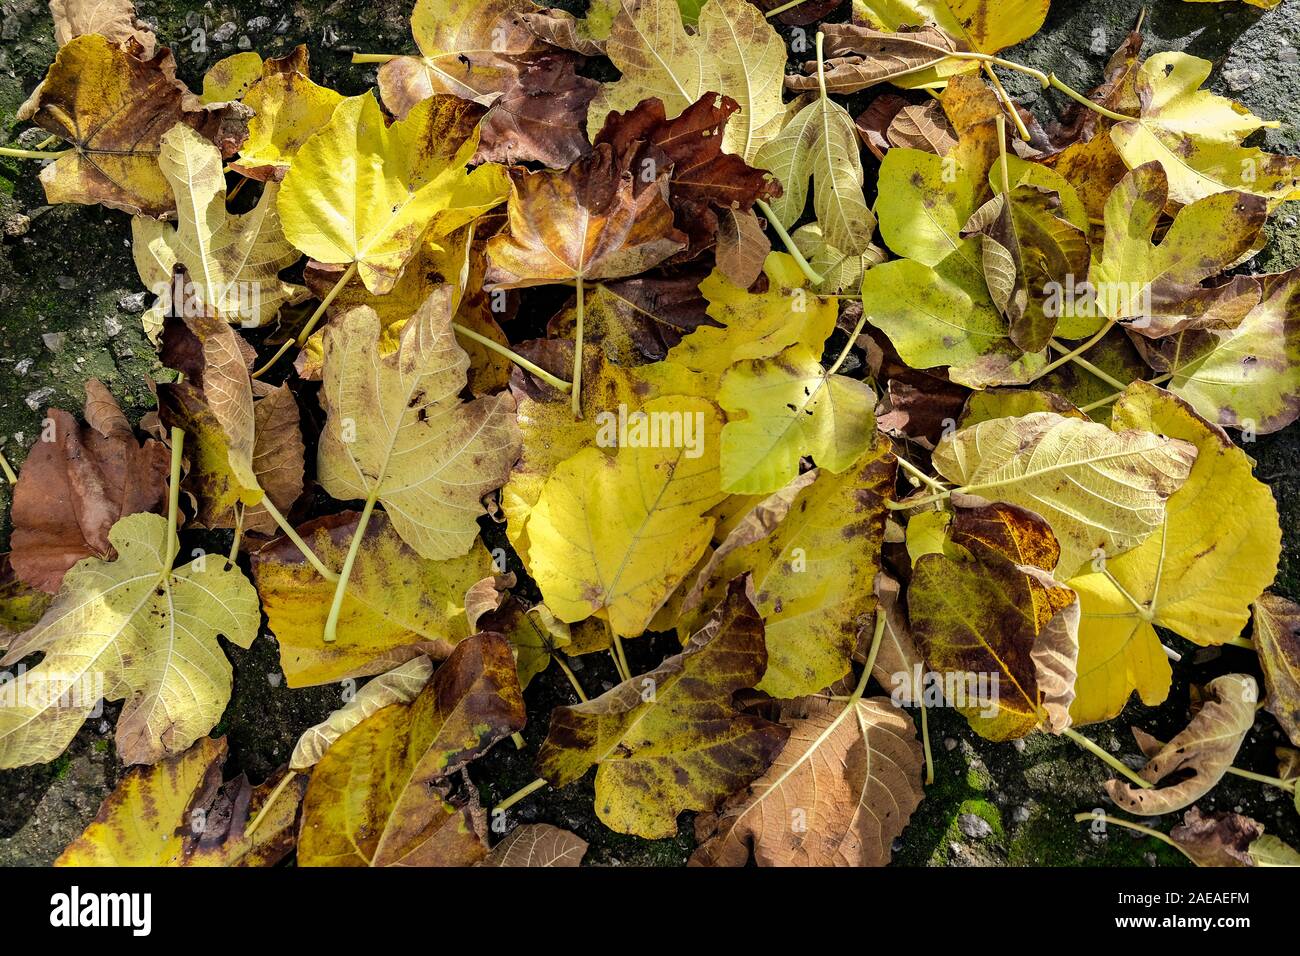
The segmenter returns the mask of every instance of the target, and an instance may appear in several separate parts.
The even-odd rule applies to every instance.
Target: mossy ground
[[[37,434],[46,405],[79,409],[86,377],[101,377],[134,416],[153,406],[148,383],[162,372],[133,312],[118,303],[141,290],[130,258],[128,218],[96,207],[47,207],[32,163],[0,158],[0,333],[0,449],[16,468]],[[1116,829],[1096,834],[1072,815],[1108,805],[1100,785],[1109,775],[1101,764],[1066,740],[1035,736],[1022,747],[981,741],[953,711],[929,715],[937,777],[894,854],[898,865],[1183,865],[1183,858],[1158,841]],[[1300,101],[1300,11],[1291,3],[1268,13],[1244,4],[1129,0],[1056,0],[1044,31],[1009,55],[1058,74],[1081,90],[1096,83],[1108,50],[1121,40],[1146,6],[1148,49],[1184,50],[1216,61],[1212,85],[1268,117],[1289,118]],[[373,67],[351,65],[351,52],[411,52],[407,0],[207,3],[138,0],[137,10],[176,51],[182,76],[193,85],[216,60],[248,47],[270,56],[308,43],[314,78],[351,95],[374,83]],[[110,704],[102,717],[90,720],[63,757],[46,766],[0,773],[0,864],[46,864],[85,826],[122,772],[111,746],[116,707]],[[232,741],[229,769],[260,781],[285,759],[299,733],[341,703],[341,687],[288,690],[282,682],[274,640],[266,633],[247,651],[228,648],[236,673],[233,699],[218,729]],[[609,865],[679,865],[694,847],[689,813],[674,839],[649,841],[613,834],[595,819],[591,774],[565,791],[540,791],[510,812],[518,821],[548,821],[575,831],[591,843],[588,862]],[[9,0],[0,11],[0,142],[13,142],[22,130],[13,115],[55,53],[49,12],[39,0]],[[1206,653],[1171,637],[1168,643],[1189,655],[1167,703],[1156,709],[1131,705],[1118,721],[1086,732],[1118,757],[1137,755],[1126,727],[1135,723],[1157,734],[1172,734],[1187,721],[1189,683],[1254,665],[1248,652],[1232,648]],[[1282,510],[1285,550],[1276,590],[1300,599],[1300,428],[1248,445]],[[547,726],[540,716],[525,728],[523,751],[504,742],[471,770],[487,807],[533,779],[532,761]],[[1300,845],[1300,818],[1279,792],[1230,777],[1201,806],[1245,811],[1294,845]],[[1270,245],[1250,265],[1255,272],[1300,266],[1300,212],[1290,203],[1270,223]],[[553,667],[535,680],[526,695],[530,713],[540,715],[575,698],[563,676]],[[1271,771],[1271,749],[1282,741],[1271,718],[1263,717],[1248,739],[1241,763]],[[1064,103],[1015,74],[1005,78],[1013,93],[1045,117]],[[591,692],[615,680],[608,657],[594,654],[577,662],[580,678]],[[1300,153],[1300,133],[1289,121],[1262,136],[1272,149]],[[633,661],[650,666],[669,649],[659,643],[630,642]],[[959,820],[972,813],[990,824],[986,838],[964,836]],[[9,491],[0,482],[0,547],[8,538]],[[214,534],[210,548],[229,543]]]

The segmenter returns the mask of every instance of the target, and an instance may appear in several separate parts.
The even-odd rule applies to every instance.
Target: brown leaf
[[[167,448],[154,440],[137,443],[111,396],[96,382],[87,384],[87,414],[104,432],[88,424],[80,426],[69,413],[49,408],[41,436],[23,464],[13,500],[12,566],[19,580],[49,593],[57,591],[66,571],[79,560],[93,555],[110,561],[116,554],[108,539],[108,531],[120,517],[139,512],[161,512],[165,503],[169,456]]]
[[[1217,812],[1206,815],[1193,805],[1186,812],[1182,823],[1172,828],[1169,837],[1200,867],[1248,867],[1256,865],[1249,853],[1250,845],[1263,835],[1265,827],[1248,817],[1234,812]]]
[[[137,17],[132,0],[51,0],[49,6],[54,22],[56,42],[60,48],[76,37],[88,34],[98,34],[116,43],[122,44],[132,40],[139,45],[141,55],[146,58],[153,55],[157,37]]]
[[[670,168],[669,201],[674,211],[675,225],[689,237],[689,248],[677,258],[690,259],[715,243],[718,230],[718,213],[723,210],[750,211],[757,200],[779,197],[782,187],[766,172],[749,166],[740,156],[722,152],[723,134],[728,120],[740,107],[730,97],[708,92],[670,121],[660,99],[647,99],[626,113],[611,113],[593,141],[597,146],[609,142],[621,167],[633,171],[639,192],[654,185],[646,182],[645,170],[651,170],[653,177]],[[749,286],[750,282],[736,282],[742,286]]]
[[[673,227],[673,215],[667,201],[668,170],[662,170],[653,184],[636,191],[633,174],[616,160],[613,147],[605,143],[564,171],[544,170],[532,173],[511,169],[512,187],[508,205],[509,229],[489,240],[486,281],[488,288],[516,288],[560,282],[620,278],[645,272],[685,246],[687,237]]]
[[[1300,744],[1300,606],[1282,597],[1266,592],[1257,599],[1253,607],[1253,638],[1263,673],[1267,695],[1266,709],[1274,715],[1293,743]]]
[[[943,63],[951,53],[961,48],[960,44],[937,27],[928,26],[889,32],[851,24],[825,24],[822,28],[825,35],[824,81],[828,93],[851,94],[875,85],[913,74]],[[786,77],[785,85],[790,89],[804,93],[819,89],[818,62],[813,60],[802,64],[806,75],[795,74]]]
[[[238,104],[202,105],[175,76],[176,65],[170,51],[164,48],[148,59],[140,59],[103,36],[92,34],[75,38],[60,50],[39,91],[26,105],[24,117],[73,146],[39,174],[50,203],[99,203],[137,215],[164,217],[176,211],[172,189],[158,166],[161,138],[177,122],[185,123],[222,148],[223,156],[233,156],[247,135],[247,109]]]
[[[562,170],[590,152],[586,129],[588,106],[600,87],[599,83],[575,73],[576,57],[553,53],[528,62],[495,102],[480,126],[480,145],[475,162],[497,162],[508,165],[535,162]]]
[[[1146,790],[1114,778],[1106,783],[1107,792],[1118,805],[1132,813],[1150,816],[1176,811],[1188,806],[1209,792],[1227,772],[1253,723],[1258,692],[1255,680],[1247,675],[1229,674],[1212,680],[1206,688],[1208,699],[1184,730],[1160,749],[1138,774],[1155,786]],[[1168,777],[1174,781],[1166,786],[1157,786]]]
[[[763,274],[763,267],[772,245],[754,212],[727,208],[719,211],[715,259],[718,269],[729,281],[738,286],[748,288]]]
[[[588,843],[570,832],[551,825],[543,824],[525,824],[517,827],[498,844],[479,865],[493,867],[578,867],[588,848]]]

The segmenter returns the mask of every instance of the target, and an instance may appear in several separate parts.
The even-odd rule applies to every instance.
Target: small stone
[[[102,735],[108,734],[112,729],[112,725],[107,720],[101,719],[97,728],[98,732]]]
[[[29,217],[21,213],[17,213],[6,218],[3,224],[3,231],[4,235],[12,238],[21,236],[27,234],[31,221]]]
[[[1250,69],[1229,69],[1222,73],[1223,80],[1228,89],[1233,92],[1241,92],[1259,83],[1262,78],[1258,71]]]
[[[39,411],[49,398],[55,394],[55,388],[47,386],[36,390],[28,394],[24,400],[29,409],[33,411]]]
[[[959,815],[958,822],[959,829],[966,838],[975,839],[984,839],[992,835],[993,831],[992,826],[983,818],[973,813],[967,813]]]
[[[63,350],[67,338],[66,332],[42,333],[42,340],[46,348],[52,353],[57,354]]]
[[[1158,861],[1156,854],[1152,852],[1147,852],[1143,854],[1143,860],[1150,866],[1156,866]]]
[[[106,335],[110,337],[117,337],[122,331],[123,327],[121,321],[115,316],[111,316],[104,317],[103,324]]]
[[[24,358],[15,363],[14,370],[16,375],[23,376],[28,374],[34,363],[34,359],[30,358]]]
[[[141,314],[144,310],[148,293],[143,291],[121,297],[118,302],[118,308],[122,311],[129,314]]]
[[[1030,819],[1031,811],[1028,806],[1021,805],[1014,808],[1012,812],[1012,818],[1015,823],[1025,823]]]
[[[951,751],[957,747],[958,743],[954,738],[948,737],[944,739],[943,744],[946,750]]]
[[[62,275],[56,277],[56,283],[60,289],[67,291],[74,290],[77,286],[77,280],[70,276]]]
[[[237,42],[237,47],[241,50],[249,50],[252,46],[252,40],[246,35],[241,35]]]
[[[255,33],[264,31],[270,27],[271,21],[269,17],[263,15],[252,18],[246,25],[249,32]]]
[[[1022,738],[1017,738],[1011,743],[1016,751],[1023,753],[1026,747],[1026,741]]]
[[[211,35],[211,39],[218,43],[228,43],[235,35],[238,31],[237,25],[233,22],[227,21],[214,30]]]

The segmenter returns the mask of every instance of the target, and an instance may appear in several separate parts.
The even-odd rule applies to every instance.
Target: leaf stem
[[[1031,381],[1036,381],[1065,364],[1076,359],[1095,345],[1113,328],[1116,323],[1113,319],[1107,321],[1100,330],[1080,345],[1072,350],[1052,361],[1037,373]],[[1052,344],[1060,349],[1065,348],[1053,339]]]
[[[909,499],[905,501],[886,500],[884,505],[891,510],[900,511],[908,510],[933,503],[943,501],[951,497],[953,493],[962,489],[944,489],[943,491],[918,499]]]
[[[298,335],[285,341],[271,359],[252,374],[252,378],[259,378],[272,368],[285,353],[295,344],[302,346],[310,335],[319,321],[325,314],[329,306],[347,283],[357,274],[357,262],[352,262],[323,300]]]
[[[239,550],[243,528],[245,509],[242,503],[238,503],[236,510],[236,521],[234,529],[232,544],[227,559],[227,565],[233,566],[236,562]]]
[[[1141,777],[1124,763],[1108,753],[1095,743],[1072,728],[1067,727],[1061,732],[1066,736],[1115,770],[1134,784],[1143,789],[1152,789],[1153,784]]]
[[[567,394],[572,388],[571,383],[557,377],[512,350],[485,336],[456,322],[451,322],[453,329],[460,334],[481,345],[500,354],[558,390]]]
[[[843,365],[855,344],[865,325],[868,317],[864,310],[855,327],[849,336],[847,342],[835,361],[826,374],[827,379],[836,374]]]
[[[946,486],[938,480],[929,476],[925,472],[902,457],[895,455],[897,461],[907,473],[937,492],[948,492]]]
[[[1102,332],[1093,337],[1082,345],[1072,350],[1064,344],[1053,338],[1049,344],[1058,351],[1065,353],[1065,360],[1073,362],[1108,384],[1122,392],[1127,386],[1109,374],[1092,363],[1082,358],[1082,352],[1091,346],[1109,328],[1104,328]]]
[[[630,668],[623,644],[619,635],[611,629],[611,633],[613,640],[613,645],[616,651],[617,659],[625,680],[630,680],[633,675]]]
[[[300,551],[308,561],[322,577],[331,582],[338,580],[339,575],[327,567],[274,505],[269,496],[264,493],[261,505],[273,519],[284,534]]]
[[[581,702],[587,702],[588,698],[572,670],[562,659],[557,653],[553,659],[568,679],[578,697]]]
[[[576,283],[576,309],[573,371],[572,376],[571,406],[574,419],[580,419],[582,415],[581,404],[581,376],[583,364],[584,330],[584,315],[585,311],[584,288],[582,277],[578,276]]]
[[[874,625],[873,639],[864,666],[863,672],[855,689],[849,698],[848,707],[853,706],[863,695],[873,670],[875,661],[882,643],[883,634],[885,629],[886,617],[882,610],[878,608]]]
[[[4,455],[0,451],[0,468],[9,484],[16,485],[18,480],[17,476],[14,472]]]
[[[55,151],[30,150],[7,147],[0,147],[0,156],[14,158],[43,160],[56,158],[74,152],[74,150],[70,149]]]
[[[1075,822],[1090,822],[1096,820],[1101,820],[1108,824],[1112,824],[1153,837],[1177,849],[1190,859],[1194,860],[1186,851],[1167,835],[1155,829],[1130,821],[1104,814],[1084,813],[1079,813],[1074,816]]]
[[[244,830],[243,838],[248,839],[260,825],[271,807],[279,797],[286,787],[297,775],[297,771],[289,770],[277,785],[260,808],[257,814]]]
[[[789,1],[765,13],[765,18],[770,19],[775,17],[806,2],[806,0],[787,0]]]
[[[1080,411],[1087,413],[1118,400],[1124,393],[1126,389],[1114,393],[1104,398],[1080,407]],[[1154,385],[1159,385],[1173,378],[1173,372],[1163,374],[1147,381],[1147,384]]]
[[[923,699],[920,704],[921,718],[921,731],[926,770],[925,785],[932,785],[935,781],[935,772],[928,726],[928,709]]]
[[[1296,781],[1289,781],[1260,774],[1236,767],[1229,767],[1227,772],[1243,778],[1278,788],[1289,793],[1294,793],[1296,788]]]
[[[377,486],[366,501],[336,583],[333,599],[324,629],[323,640],[329,644],[337,639],[337,626],[342,603],[353,566],[360,549],[361,543],[377,500]]]
[[[1048,84],[1073,100],[1104,117],[1120,122],[1135,122],[1138,118],[1115,112],[1095,102],[1067,85],[1053,73],[1048,76]]]
[[[386,63],[398,58],[401,54],[366,54],[353,52],[351,62],[354,64],[379,64]]]
[[[821,285],[824,281],[824,277],[814,271],[768,204],[762,200],[756,200],[755,204],[760,210],[777,233],[787,251],[795,260],[798,266],[805,276],[814,287]]]
[[[179,499],[182,459],[185,435],[183,429],[173,426],[170,431],[171,453],[165,561],[167,574],[171,573],[171,566],[179,549],[177,526],[179,511]]]
[[[986,62],[980,66],[990,80],[995,92],[1002,104],[1004,109],[1011,117],[1021,139],[1027,142],[1031,139],[1029,131],[1020,115],[1015,103],[1005,89],[1002,83],[990,63]]]
[[[538,778],[506,798],[492,809],[492,813],[504,812],[514,805],[542,787],[547,785],[547,781],[543,778]]]
[[[1239,636],[1224,642],[1224,644],[1238,647],[1254,651],[1256,648],[1252,640]]]

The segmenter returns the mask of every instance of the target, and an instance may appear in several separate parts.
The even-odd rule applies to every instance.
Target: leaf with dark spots
[[[549,54],[529,61],[493,103],[481,126],[479,150],[475,160],[515,165],[533,161],[554,168],[565,168],[589,152],[591,148],[587,140],[587,109],[599,88],[599,83],[575,73],[576,57],[559,54]]]
[[[622,683],[587,703],[554,709],[548,735],[538,755],[538,770],[554,786],[561,787],[580,779],[592,765],[596,766],[596,813],[603,823],[617,831],[653,839],[677,833],[677,815],[684,810],[713,810],[721,800],[761,775],[780,751],[789,733],[783,726],[736,711],[731,695],[758,683],[767,663],[762,620],[755,609],[752,583],[747,576],[731,582],[724,599],[681,652],[645,674]]]

